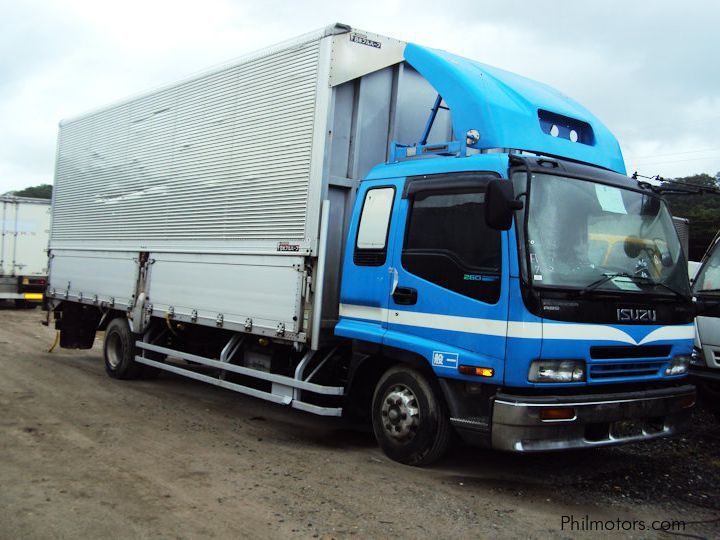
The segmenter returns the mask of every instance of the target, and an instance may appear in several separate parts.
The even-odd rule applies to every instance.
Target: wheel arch
[[[384,346],[369,346],[365,343],[354,341],[347,385],[346,400],[344,408],[347,417],[363,422],[369,421],[371,404],[376,385],[384,373],[391,368],[400,365],[412,368],[426,376],[429,383],[439,399],[447,402],[445,394],[437,376],[426,358],[415,352]]]

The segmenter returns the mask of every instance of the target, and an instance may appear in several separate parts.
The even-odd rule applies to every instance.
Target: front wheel
[[[376,387],[372,404],[372,422],[376,439],[387,456],[401,463],[417,466],[429,465],[439,459],[447,450],[451,434],[451,428],[444,403],[437,397],[426,377],[421,373],[413,369],[405,367],[395,367],[387,371],[380,379]]]

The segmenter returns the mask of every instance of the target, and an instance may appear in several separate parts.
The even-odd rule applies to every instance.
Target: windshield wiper
[[[589,292],[597,288],[601,285],[615,278],[620,277],[625,277],[633,280],[633,276],[626,272],[621,272],[617,273],[607,273],[603,275],[603,277],[588,285],[582,289],[579,293],[580,296],[584,295]]]
[[[652,278],[632,275],[626,272],[617,272],[619,273],[606,274],[601,278],[590,284],[580,291],[579,295],[583,295],[594,290],[603,284],[618,277],[624,277],[630,279],[633,283],[637,283],[649,285],[656,287],[662,287],[673,293],[680,298],[687,299],[688,297],[665,283],[653,280]]]
[[[688,296],[683,294],[679,291],[660,281],[656,281],[651,278],[639,276],[635,276],[634,279],[641,280],[640,283],[648,284],[656,287],[658,286],[662,287],[678,296],[680,298],[684,299],[688,299]]]

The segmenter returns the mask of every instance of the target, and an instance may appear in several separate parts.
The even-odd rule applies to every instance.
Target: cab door
[[[408,179],[394,226],[391,273],[393,277],[388,298],[388,321],[383,343],[388,346],[416,352],[427,359],[439,376],[459,376],[460,365],[483,368],[484,382],[502,382],[507,330],[508,304],[508,257],[507,234],[487,227],[484,217],[485,190],[488,183],[494,177],[477,173],[451,174]]]

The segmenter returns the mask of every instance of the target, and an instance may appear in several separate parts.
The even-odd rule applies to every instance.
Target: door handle
[[[389,268],[389,270],[390,275],[391,273],[392,278],[392,282],[390,294],[393,295],[398,285],[398,281],[399,279],[397,270],[393,267]]]
[[[413,288],[407,287],[397,286],[392,296],[396,304],[401,305],[413,305],[417,303],[417,290]]]

